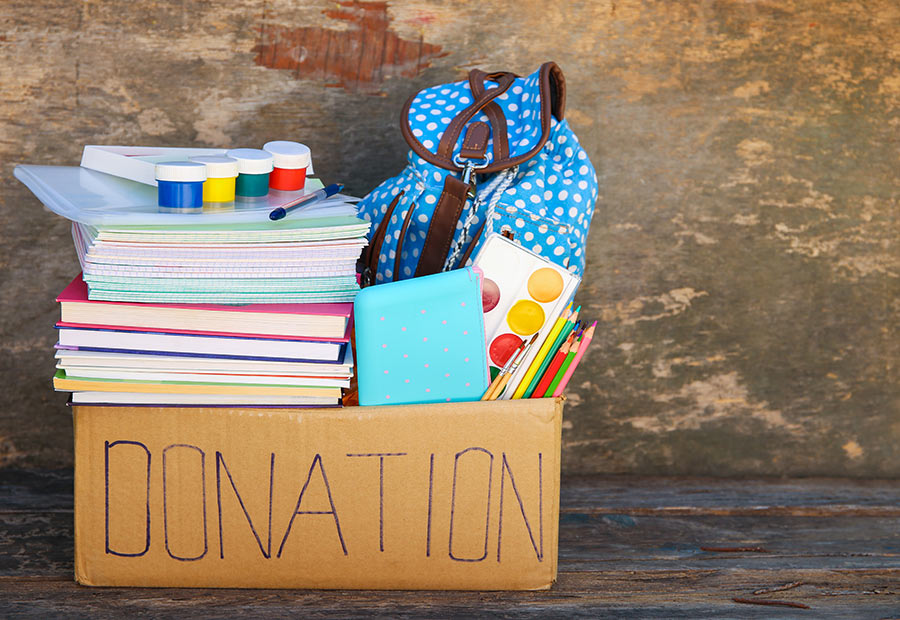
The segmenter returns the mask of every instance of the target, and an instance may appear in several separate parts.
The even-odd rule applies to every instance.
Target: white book
[[[72,369],[84,367],[145,370],[156,370],[162,372],[220,372],[301,375],[325,376],[342,378],[351,376],[353,369],[352,347],[346,347],[344,357],[341,364],[329,364],[301,362],[268,361],[169,355],[152,355],[81,350],[56,350],[55,357],[59,364]]]
[[[175,353],[203,356],[297,360],[332,362],[341,360],[345,347],[344,343],[265,339],[261,338],[237,338],[149,332],[136,332],[95,329],[59,328],[59,346],[64,347],[75,347],[82,349],[146,352]]]
[[[168,406],[208,406],[273,407],[334,406],[338,404],[337,399],[328,397],[296,396],[241,396],[206,394],[165,394],[114,392],[78,391],[72,393],[72,405],[145,405]]]
[[[172,372],[129,370],[122,370],[100,367],[70,367],[59,363],[56,367],[65,370],[69,379],[86,378],[132,381],[167,381],[238,384],[322,387],[330,387],[349,388],[350,378],[327,378],[303,376],[262,375],[256,374],[181,372]]]

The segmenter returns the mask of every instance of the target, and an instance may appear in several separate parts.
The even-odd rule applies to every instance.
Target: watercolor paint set
[[[483,295],[484,324],[491,378],[495,379],[506,369],[508,376],[501,399],[510,399],[542,348],[540,343],[545,342],[577,290],[581,278],[501,235],[495,234],[487,238],[473,264],[484,273]]]

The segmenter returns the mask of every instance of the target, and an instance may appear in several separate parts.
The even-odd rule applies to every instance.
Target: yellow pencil
[[[555,341],[557,336],[563,328],[570,315],[570,311],[572,304],[570,303],[556,321],[530,365],[511,398],[516,399],[520,399],[529,386],[532,379]]]

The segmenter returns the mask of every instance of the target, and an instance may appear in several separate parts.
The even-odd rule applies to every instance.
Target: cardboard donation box
[[[75,574],[79,584],[102,586],[415,589],[542,589],[550,587],[557,574],[560,450],[562,398],[335,409],[219,409],[75,406]]]

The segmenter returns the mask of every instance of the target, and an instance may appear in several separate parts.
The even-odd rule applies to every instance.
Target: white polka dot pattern
[[[495,232],[507,229],[514,232],[516,242],[581,276],[585,263],[584,248],[598,195],[598,179],[588,157],[565,120],[559,121],[551,116],[549,137],[539,152],[519,166],[515,178],[498,199],[493,219],[487,224]],[[383,282],[410,277],[415,271],[446,176],[453,173],[429,163],[411,150],[406,168],[398,175],[385,181],[359,203],[360,215],[373,223],[369,237],[374,236],[389,205],[399,193],[403,192],[387,225],[375,282]],[[434,154],[449,121],[473,101],[468,79],[451,84],[443,84],[420,91],[410,104],[408,120],[412,134],[426,148]],[[540,71],[517,79],[507,91],[495,99],[507,119],[507,134],[511,158],[526,154],[537,144],[541,134],[541,112]],[[487,193],[496,174],[477,176],[480,205],[472,220],[471,232],[478,230],[491,198]],[[460,222],[455,229],[452,248],[464,233],[464,226]],[[477,113],[469,123],[480,121],[491,124],[485,113]],[[470,199],[464,208],[461,221],[470,216],[473,203]],[[492,160],[493,127],[486,154],[488,163]],[[411,210],[403,241],[399,238],[407,212]],[[398,269],[394,259],[397,247],[403,245]],[[459,153],[462,136],[454,147],[454,155]],[[477,255],[477,246],[470,257]]]

